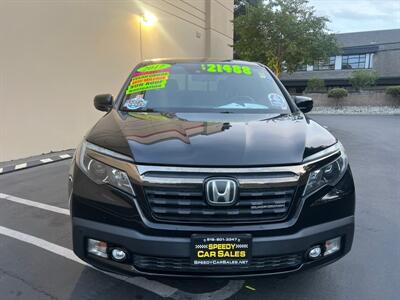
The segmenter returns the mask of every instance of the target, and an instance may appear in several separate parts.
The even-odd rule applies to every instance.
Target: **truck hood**
[[[158,113],[122,112],[113,110],[100,120],[89,133],[86,138],[90,142],[100,146],[132,157],[136,163],[141,164],[185,166],[260,166],[298,164],[302,162],[305,157],[310,155],[334,144],[336,140],[327,130],[300,113],[279,116],[275,114],[246,114],[184,113]]]

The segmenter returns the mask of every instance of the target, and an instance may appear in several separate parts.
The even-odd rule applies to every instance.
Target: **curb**
[[[311,115],[369,115],[373,116],[378,115],[389,116],[396,115],[400,115],[400,107],[380,106],[322,106],[315,106],[311,112],[308,113]]]
[[[37,158],[16,164],[4,166],[5,167],[0,167],[0,175],[14,172],[30,168],[39,166],[56,162],[64,160],[71,159],[73,156],[73,151],[69,151],[64,153],[54,155],[54,153],[50,153],[39,158]]]

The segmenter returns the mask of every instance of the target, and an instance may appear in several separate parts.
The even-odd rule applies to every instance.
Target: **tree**
[[[263,3],[263,0],[234,0],[234,17],[237,18],[237,17],[245,14],[246,12],[246,6],[250,5],[257,6]]]
[[[316,60],[326,59],[338,50],[334,36],[328,33],[326,24],[329,20],[324,17],[319,17],[315,15],[314,7],[308,6],[308,0],[270,0],[268,1],[257,1],[254,5],[245,4],[245,13],[239,14],[234,20],[234,27],[237,39],[234,45],[235,55],[242,59],[256,61],[263,63],[269,66],[276,75],[280,75],[283,69],[291,73],[295,71],[300,65],[307,64],[312,64]]]
[[[349,79],[349,80],[353,87],[357,90],[359,90],[366,87],[369,87],[374,86],[378,78],[378,73],[374,70],[356,70],[358,71],[353,71]]]
[[[257,6],[262,4],[263,0],[234,0],[234,19],[238,18],[238,17],[246,14],[246,12],[247,6],[251,5],[253,6]],[[235,45],[239,41],[239,36],[235,29],[233,39]],[[234,48],[234,58],[237,59],[239,58]]]

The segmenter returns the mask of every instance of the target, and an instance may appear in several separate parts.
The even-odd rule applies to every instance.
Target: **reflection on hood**
[[[238,109],[242,108],[247,109],[268,109],[268,106],[263,105],[255,103],[245,103],[241,104],[235,103],[231,103],[229,104],[224,105],[217,107],[219,108],[234,109]]]
[[[175,114],[169,113],[145,113],[132,112],[128,113],[133,119],[128,122],[124,123],[123,131],[127,132],[126,138],[144,144],[151,144],[171,139],[178,139],[186,143],[190,143],[190,137],[198,135],[209,135],[224,131],[231,127],[230,123],[214,122],[187,121],[183,119],[177,118]]]

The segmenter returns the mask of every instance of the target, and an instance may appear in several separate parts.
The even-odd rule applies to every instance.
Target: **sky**
[[[329,18],[331,22],[328,24],[328,28],[335,33],[366,31],[388,29],[400,29],[400,0],[309,0],[310,5],[314,6],[317,15],[321,16],[325,16]]]

